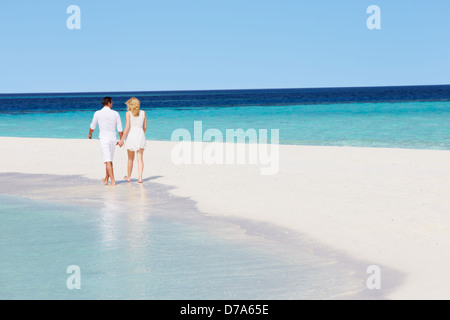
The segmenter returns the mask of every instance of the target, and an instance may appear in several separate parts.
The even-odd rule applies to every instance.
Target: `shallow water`
[[[394,271],[385,271],[385,279],[392,278],[382,291],[374,292],[366,289],[367,263],[353,260],[344,254],[322,246],[291,231],[255,221],[211,216],[198,211],[193,200],[171,196],[168,188],[157,183],[158,176],[147,179],[143,185],[135,183],[119,183],[116,188],[102,186],[99,182],[76,177],[12,174],[1,174],[0,197],[0,299],[271,299],[329,299],[380,298],[393,289],[400,278]],[[66,272],[71,264],[80,267],[81,289],[68,289],[66,282],[71,275]]]

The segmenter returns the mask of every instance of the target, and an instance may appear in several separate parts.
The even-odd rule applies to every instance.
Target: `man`
[[[120,116],[118,112],[112,110],[113,104],[111,97],[105,97],[102,101],[103,109],[95,112],[90,128],[88,138],[92,140],[92,135],[98,123],[100,131],[99,136],[100,144],[103,160],[106,166],[106,175],[104,179],[102,178],[105,185],[108,185],[109,179],[111,179],[111,186],[116,186],[113,169],[113,158],[116,145],[118,144],[117,140],[116,127],[121,139],[123,135],[123,131]]]

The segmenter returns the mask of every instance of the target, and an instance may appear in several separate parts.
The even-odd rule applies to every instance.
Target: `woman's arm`
[[[147,116],[145,110],[144,112],[144,120],[143,127],[144,133],[146,132],[147,128]]]
[[[129,132],[130,128],[130,113],[129,110],[126,114],[126,124],[124,132],[119,143],[120,147],[121,146],[124,144],[124,140],[125,140]]]

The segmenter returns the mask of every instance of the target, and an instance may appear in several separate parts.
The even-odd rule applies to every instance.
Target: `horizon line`
[[[450,86],[450,84],[416,84],[414,85],[384,85],[362,86],[335,86],[325,87],[295,87],[273,88],[256,88],[234,89],[192,89],[170,90],[155,90],[145,91],[141,90],[131,91],[87,91],[57,92],[14,92],[0,93],[0,95],[22,95],[45,94],[88,94],[111,93],[113,94],[118,93],[152,93],[150,92],[158,93],[181,92],[201,92],[224,91],[246,91],[269,90],[297,90],[320,89],[346,89],[369,88],[394,88],[417,87],[427,87]]]

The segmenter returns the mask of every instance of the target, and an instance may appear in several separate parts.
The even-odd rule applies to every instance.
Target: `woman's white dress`
[[[146,144],[145,131],[144,133],[143,126],[145,118],[145,112],[140,109],[138,117],[132,115],[131,113],[130,118],[130,130],[127,137],[125,145],[126,149],[132,151],[136,151],[145,148]]]

